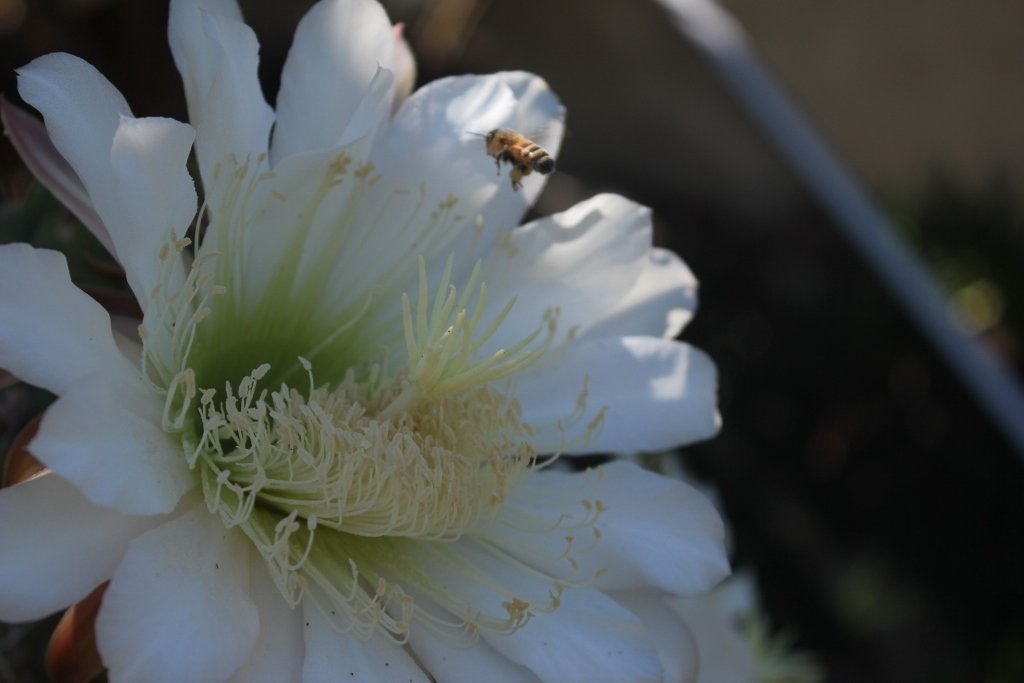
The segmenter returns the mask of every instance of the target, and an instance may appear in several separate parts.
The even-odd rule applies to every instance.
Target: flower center
[[[334,233],[310,255],[300,242],[316,232],[313,223],[298,225],[294,240],[264,266],[270,276],[252,274],[251,223],[243,199],[257,194],[250,172],[232,173],[223,205],[217,208],[211,244],[201,244],[187,272],[178,265],[189,240],[172,239],[163,255],[164,275],[142,328],[145,368],[152,382],[165,396],[164,429],[181,436],[185,456],[198,478],[208,508],[227,526],[240,528],[263,556],[278,588],[293,607],[309,595],[340,628],[368,637],[379,629],[401,641],[414,619],[452,637],[474,637],[479,627],[508,632],[522,626],[533,612],[555,608],[563,583],[555,578],[543,598],[526,600],[493,584],[502,599],[488,610],[457,600],[438,577],[447,569],[474,574],[465,562],[443,548],[458,541],[472,545],[498,520],[510,491],[552,460],[538,461],[509,381],[543,356],[555,335],[558,315],[549,312],[532,333],[492,353],[482,353],[511,310],[514,299],[494,315],[487,306],[487,289],[478,263],[459,288],[453,284],[454,258],[450,256],[435,288],[430,289],[425,258],[416,253],[388,261],[363,289],[319,320],[311,303],[337,271],[324,256],[343,258],[344,235],[366,235],[345,216],[359,215],[348,203],[360,201],[368,173],[356,174]],[[322,192],[314,192],[298,216],[316,216],[348,165],[337,160],[328,165]],[[421,221],[435,237],[452,226],[454,197]],[[372,303],[380,295],[399,296],[398,334]],[[395,290],[419,269],[417,297]],[[547,532],[564,521],[537,520],[536,530]],[[595,515],[586,508],[582,526],[592,526]],[[388,354],[387,348],[402,345],[405,354]],[[263,290],[257,297],[245,291],[248,285]],[[443,618],[422,605],[440,606]]]
[[[220,403],[212,390],[203,391],[199,409],[204,431],[189,463],[200,470],[206,499],[230,527],[248,522],[256,506],[309,520],[310,525],[367,537],[391,536],[450,541],[487,525],[504,499],[505,490],[531,469],[535,453],[520,440],[526,435],[515,400],[486,386],[412,406],[408,411],[385,416],[388,407],[394,406],[401,382],[392,382],[374,391],[375,378],[359,383],[351,373],[339,386],[314,388],[310,370],[310,387],[304,392],[283,385],[277,390],[258,389],[260,379],[268,368],[264,365],[241,382],[236,395],[231,389]]]

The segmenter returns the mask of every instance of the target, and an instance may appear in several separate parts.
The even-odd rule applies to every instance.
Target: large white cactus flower
[[[171,0],[169,41],[185,86],[191,123],[133,116],[122,95],[90,65],[68,54],[47,54],[19,70],[19,93],[44,119],[46,132],[8,107],[9,131],[28,162],[113,251],[144,313],[137,336],[114,333],[107,312],[72,284],[62,254],[18,244],[0,247],[0,366],[56,395],[30,448],[50,471],[0,492],[0,619],[28,621],[66,607],[109,580],[96,623],[99,650],[112,681],[487,681],[607,682],[674,680],[692,668],[665,624],[655,627],[629,607],[637,595],[686,595],[708,590],[728,572],[718,515],[694,489],[620,462],[574,475],[547,467],[557,454],[661,449],[712,436],[717,430],[715,368],[703,353],[673,340],[694,310],[695,280],[678,257],[653,247],[649,211],[619,196],[599,195],[555,216],[518,224],[544,182],[533,174],[516,193],[469,131],[545,129],[554,154],[562,131],[563,108],[540,77],[518,72],[442,79],[407,96],[413,62],[376,0],[323,0],[299,24],[273,111],[257,84],[257,41],[232,0]],[[194,149],[204,194],[201,207],[185,162]]]

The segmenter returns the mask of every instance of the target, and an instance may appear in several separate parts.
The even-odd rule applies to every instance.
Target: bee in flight
[[[513,190],[519,190],[522,177],[536,171],[541,174],[551,173],[555,168],[555,160],[546,150],[525,136],[511,129],[499,128],[491,131],[485,135],[474,133],[484,138],[486,154],[495,158],[496,166],[500,175],[502,161],[513,166],[510,174]]]

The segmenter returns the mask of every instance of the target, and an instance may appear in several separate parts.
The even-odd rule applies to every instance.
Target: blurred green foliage
[[[958,182],[948,175],[936,175],[918,197],[891,199],[887,203],[895,223],[925,260],[950,297],[951,307],[966,326],[975,333],[993,333],[993,346],[1020,372],[1019,351],[1024,328],[1024,256],[1024,211],[1019,193],[1011,180],[1004,175],[996,175],[988,182],[974,188]]]

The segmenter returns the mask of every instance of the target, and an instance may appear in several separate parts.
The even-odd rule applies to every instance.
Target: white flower
[[[113,681],[472,681],[658,681],[673,654],[657,648],[672,632],[650,630],[628,604],[638,596],[704,592],[727,574],[720,518],[695,490],[621,462],[578,475],[551,471],[543,454],[663,448],[710,436],[717,430],[714,366],[702,353],[673,340],[693,311],[695,282],[681,260],[652,246],[649,211],[615,195],[600,195],[556,216],[517,225],[543,183],[534,175],[515,193],[468,131],[546,129],[555,154],[562,128],[562,108],[542,80],[525,72],[443,79],[404,99],[413,67],[375,0],[323,0],[300,22],[273,111],[258,89],[256,40],[232,0],[175,0],[170,5],[170,44],[185,86],[192,126],[161,118],[135,118],[120,93],[87,63],[63,53],[41,57],[19,71],[19,92],[44,118],[52,148],[19,113],[6,112],[10,133],[33,167],[113,251],[144,313],[138,339],[112,332],[107,312],[72,285],[62,255],[21,245],[0,246],[0,366],[57,395],[30,449],[52,472],[0,492],[0,618],[30,620],[72,604],[109,579],[97,621],[98,646]],[[194,144],[205,198],[201,210],[185,164]]]

